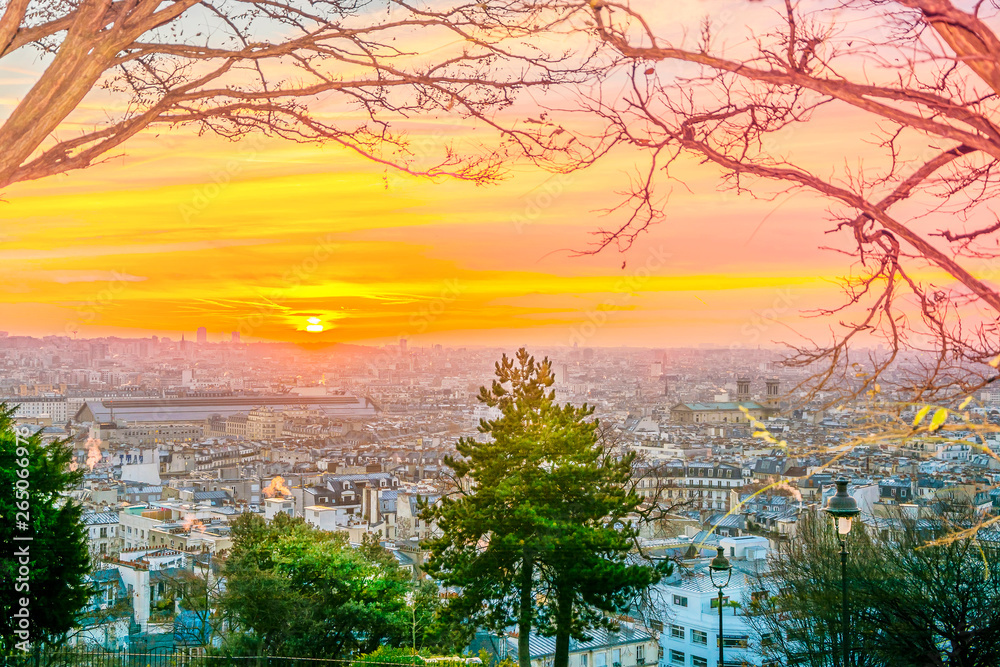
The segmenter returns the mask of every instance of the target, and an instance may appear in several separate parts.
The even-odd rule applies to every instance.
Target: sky
[[[823,332],[825,324],[801,317],[806,310],[838,304],[837,277],[850,270],[840,255],[819,249],[829,224],[824,204],[804,195],[759,202],[720,191],[717,172],[692,162],[678,165],[685,182],[671,188],[666,220],[643,235],[629,251],[579,255],[593,241],[592,232],[611,221],[600,211],[613,204],[636,164],[635,153],[616,152],[593,169],[559,176],[525,163],[512,164],[502,184],[481,187],[456,181],[432,181],[389,171],[345,150],[254,137],[235,143],[182,130],[147,132],[129,142],[123,152],[92,168],[7,188],[0,204],[0,328],[13,334],[95,336],[189,336],[204,325],[211,340],[228,340],[234,330],[247,340],[393,343],[404,337],[413,344],[532,344],[669,346],[710,345],[765,346]],[[446,118],[409,124],[411,137],[447,137],[468,148],[483,136]],[[37,71],[36,62],[0,63],[0,103],[9,108]],[[800,132],[792,140],[818,162],[841,151],[841,140],[827,123],[822,132]],[[86,102],[95,118],[115,101],[101,98]],[[853,121],[847,116],[830,120],[847,134]]]

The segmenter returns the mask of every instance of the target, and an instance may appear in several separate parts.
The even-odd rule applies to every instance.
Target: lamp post
[[[719,658],[718,665],[721,667],[724,663],[723,634],[723,588],[729,584],[731,577],[732,570],[730,562],[724,557],[724,548],[720,545],[717,549],[717,556],[713,558],[709,566],[710,579],[713,585],[718,588],[719,630],[718,640],[719,646]],[[726,578],[723,582],[723,576]]]
[[[842,624],[843,667],[848,667],[850,654],[849,631],[849,621],[847,583],[847,561],[846,538],[852,527],[852,519],[860,513],[857,503],[847,492],[848,480],[841,478],[836,481],[837,491],[835,495],[830,498],[825,511],[836,520],[837,529],[840,536],[842,576],[842,599],[843,603]]]

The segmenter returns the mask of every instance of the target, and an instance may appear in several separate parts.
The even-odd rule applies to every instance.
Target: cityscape
[[[142,0],[0,0],[0,543],[0,667],[1000,667],[1000,228],[993,199],[1000,190],[1000,3],[944,0]]]
[[[415,580],[425,577],[426,541],[440,530],[419,507],[452,492],[454,480],[446,463],[461,438],[477,438],[480,421],[500,418],[500,410],[479,401],[479,388],[489,384],[502,349],[395,345],[309,351],[283,343],[208,342],[203,328],[187,340],[156,337],[83,339],[0,335],[1,401],[13,410],[14,421],[47,442],[71,443],[73,467],[84,474],[71,496],[80,503],[97,593],[89,600],[87,621],[71,632],[71,645],[172,647],[221,643],[223,631],[196,625],[170,584],[178,571],[207,572],[233,548],[232,520],[252,512],[269,521],[284,513],[320,530],[343,534],[351,545],[376,539]],[[1000,433],[850,447],[839,459],[833,454],[861,432],[862,405],[825,408],[819,397],[797,407],[787,391],[805,376],[782,367],[778,350],[694,348],[672,349],[562,347],[536,351],[550,359],[556,401],[594,406],[594,417],[615,434],[616,452],[637,454],[633,483],[646,505],[663,509],[643,524],[636,544],[645,554],[683,564],[684,574],[664,578],[650,607],[623,615],[621,630],[571,644],[571,660],[592,664],[715,665],[717,603],[706,564],[722,547],[735,572],[722,592],[737,605],[726,610],[723,643],[738,664],[769,664],[760,629],[744,617],[768,557],[795,540],[801,518],[825,506],[843,477],[868,526],[898,525],[900,511],[922,521],[933,520],[942,503],[965,502],[985,517],[1000,512]],[[986,424],[1000,425],[1000,392],[983,390],[971,410]],[[517,654],[516,635],[476,636],[498,659]],[[545,665],[553,650],[544,636],[532,637],[532,661]],[[755,434],[754,420],[766,423],[768,432],[792,445],[775,446]],[[977,539],[987,545],[996,531],[983,529]]]

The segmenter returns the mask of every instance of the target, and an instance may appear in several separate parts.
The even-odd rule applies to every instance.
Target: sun
[[[322,325],[320,318],[314,317],[309,317],[306,322],[310,323],[306,326],[306,331],[311,332],[322,332],[324,329],[323,323]]]

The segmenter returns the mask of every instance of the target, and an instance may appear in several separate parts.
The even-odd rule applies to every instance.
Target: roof
[[[588,651],[611,647],[617,648],[646,642],[653,641],[652,635],[644,630],[624,628],[618,633],[611,633],[605,630],[591,630],[589,634],[591,638],[586,641],[579,641],[571,638],[569,644],[569,653]],[[529,651],[531,660],[555,655],[555,637],[545,637],[532,633],[529,637]],[[508,651],[516,655],[518,638],[507,636],[506,640],[509,646]]]
[[[374,416],[376,407],[367,399],[349,395],[311,397],[286,395],[264,396],[183,397],[169,398],[115,399],[86,401],[73,418],[78,422],[112,422],[112,417],[130,422],[204,421],[215,415],[228,416],[249,412],[258,407],[269,407],[276,410],[309,409],[322,411],[328,416]]]
[[[711,516],[703,524],[718,527],[745,529],[746,526],[744,517],[737,514],[731,514],[719,513]]]
[[[82,522],[86,525],[111,524],[117,524],[119,521],[119,517],[118,512],[84,512],[81,517]]]
[[[215,490],[211,491],[196,491],[193,495],[195,500],[205,500],[216,499],[223,500],[229,498],[228,492],[223,490]]]
[[[126,486],[125,493],[132,494],[161,493],[163,489],[162,485],[144,485],[136,487],[134,483],[126,481]]]
[[[684,409],[695,411],[738,411],[741,406],[749,410],[762,410],[766,408],[755,401],[745,401],[743,402],[719,402],[703,403],[699,402],[693,403],[681,403],[672,407],[671,410]]]

